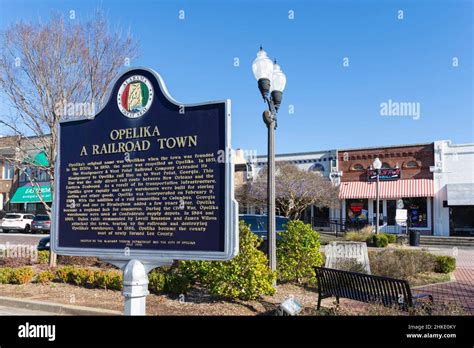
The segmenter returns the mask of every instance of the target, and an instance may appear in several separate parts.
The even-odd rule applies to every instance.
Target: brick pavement
[[[474,248],[458,248],[454,249],[451,247],[430,247],[428,248],[423,248],[434,254],[453,256],[456,258],[456,269],[454,273],[454,281],[419,287],[412,289],[413,294],[422,293],[429,293],[433,295],[434,301],[438,308],[443,307],[442,305],[446,303],[446,311],[453,311],[453,305],[458,308],[462,307],[463,311],[474,316]],[[341,299],[341,307],[355,314],[367,314],[368,305],[363,303],[346,299]],[[334,298],[322,300],[322,305],[326,307],[334,307]]]
[[[474,315],[474,248],[460,248],[454,249],[450,247],[440,248],[430,247],[429,251],[435,254],[454,256],[456,259],[457,266],[454,273],[455,281],[425,286],[413,290],[414,293],[429,293],[433,295],[435,303],[440,303],[453,304],[461,307],[472,315]]]

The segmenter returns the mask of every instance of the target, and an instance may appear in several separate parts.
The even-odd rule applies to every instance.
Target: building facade
[[[14,192],[14,190],[17,185],[17,172],[18,170],[15,165],[15,147],[18,140],[14,137],[0,137],[0,212],[5,212],[8,208],[8,203]]]
[[[441,236],[474,236],[474,144],[466,144],[458,145],[452,144],[448,139],[434,142],[434,147],[435,163],[432,169],[434,176],[435,199],[434,202],[434,234]]]
[[[35,137],[23,138],[12,136],[8,137],[0,137],[0,211],[7,212],[26,212],[36,214],[44,214],[46,209],[37,192],[41,191],[42,200],[49,205],[52,203],[50,179],[47,168],[49,165],[44,149],[44,143],[48,141],[48,137],[42,138]]]
[[[429,169],[434,163],[434,156],[433,143],[404,145],[368,148],[344,149],[338,151],[338,168],[342,173],[339,195],[341,202],[341,214],[340,218],[346,229],[352,227],[357,228],[364,225],[374,225],[376,221],[376,197],[377,185],[371,171],[375,158],[379,158],[382,164],[379,186],[379,216],[380,232],[401,233],[404,227],[396,221],[397,208],[407,210],[408,226],[418,230],[423,234],[433,234],[433,199],[434,195],[433,174]]]
[[[334,174],[337,170],[337,150],[327,150],[325,151],[320,151],[282,154],[275,155],[275,162],[281,162],[290,163],[295,165],[302,170],[315,172],[331,180],[336,184],[333,180],[335,178]],[[307,223],[311,223],[313,227],[323,229],[329,229],[328,221],[336,218],[339,214],[338,209],[310,206],[300,218]],[[258,176],[260,172],[267,163],[267,156],[258,156],[254,157],[247,157],[247,168],[250,172],[247,178],[252,180]],[[265,211],[257,211],[254,207],[249,206],[240,208],[241,213],[265,213]]]

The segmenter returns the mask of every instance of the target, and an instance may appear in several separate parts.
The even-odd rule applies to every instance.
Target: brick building
[[[430,143],[420,144],[390,146],[369,148],[343,149],[338,151],[338,168],[342,173],[340,188],[341,209],[340,218],[346,226],[369,224],[374,224],[376,220],[376,184],[373,178],[368,179],[374,160],[378,157],[382,163],[379,187],[379,206],[381,231],[392,232],[401,232],[395,220],[397,208],[407,210],[409,225],[424,234],[432,234],[433,228],[433,199],[434,195],[433,174],[430,169],[434,164],[434,144]]]

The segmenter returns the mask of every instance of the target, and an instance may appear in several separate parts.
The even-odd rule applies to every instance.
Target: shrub
[[[206,277],[206,281],[209,291],[213,295],[236,299],[250,300],[257,298],[262,295],[270,295],[274,294],[275,290],[272,285],[276,279],[275,273],[270,270],[268,266],[268,260],[264,253],[258,249],[262,241],[256,235],[251,232],[249,227],[240,221],[239,230],[240,234],[239,239],[239,244],[240,252],[235,258],[229,261],[219,262],[210,262],[210,270]]]
[[[96,272],[93,270],[85,268],[78,268],[73,270],[70,277],[71,277],[72,281],[75,285],[79,285],[89,287],[94,287],[95,285],[95,278]]]
[[[70,266],[64,266],[56,270],[56,276],[65,283],[69,283],[81,286],[91,287],[115,290],[122,290],[122,273],[117,270],[96,270],[85,268],[77,268]]]
[[[33,279],[34,273],[33,269],[30,267],[21,267],[19,268],[13,269],[10,275],[10,283],[13,284],[24,284],[28,283]]]
[[[362,242],[366,242],[368,238],[372,235],[373,235],[373,227],[371,226],[367,226],[363,228],[362,229],[349,231],[345,233],[344,238],[349,241]]]
[[[369,237],[367,241],[368,243],[369,244],[374,246],[383,248],[387,246],[388,244],[388,239],[386,235],[384,234],[373,234],[373,235]]]
[[[63,266],[65,267],[61,267],[56,270],[56,274],[57,278],[65,283],[69,283],[70,281],[70,275],[74,269],[74,267],[70,266]]]
[[[49,258],[50,252],[47,250],[41,250],[43,251],[38,251],[38,256],[37,263],[42,264],[48,264],[49,262]]]
[[[156,294],[163,292],[165,281],[165,275],[161,272],[158,270],[153,270],[153,271],[149,273],[148,277],[149,281],[149,283],[148,287],[150,292]]]
[[[298,221],[290,221],[285,232],[281,233],[281,238],[278,242],[277,246],[278,276],[279,280],[283,282],[294,281],[301,283],[307,279],[315,278],[314,266],[322,266],[323,259],[320,250],[319,234],[312,229],[311,225]]]
[[[397,239],[397,235],[395,234],[387,233],[383,233],[384,236],[386,236],[389,244],[396,243]]]
[[[433,272],[434,270],[436,256],[425,251],[413,250],[406,250],[388,249],[390,250],[376,251],[369,251],[369,260],[372,274],[408,280],[408,278],[420,273],[427,272]]]
[[[191,286],[192,280],[187,274],[181,272],[179,268],[173,268],[166,273],[165,273],[163,290],[168,293],[175,294],[183,294],[187,292]]]
[[[212,268],[212,262],[206,261],[179,261],[178,266],[181,272],[187,276],[192,284],[199,283],[206,283],[206,278]]]
[[[11,267],[2,267],[4,268],[0,268],[0,284],[9,284],[13,270]]]
[[[456,260],[454,257],[448,256],[436,256],[436,262],[435,266],[434,271],[438,273],[449,273],[454,271],[456,267]]]
[[[94,287],[113,290],[122,290],[123,277],[121,272],[116,270],[95,270],[94,273]]]
[[[106,284],[106,289],[115,290],[122,290],[123,284],[123,277],[121,271],[112,270],[111,271],[107,271],[108,275],[107,281]]]
[[[54,280],[55,278],[55,274],[53,271],[49,270],[38,272],[36,280],[37,282],[42,284],[46,284]]]
[[[365,266],[354,258],[336,258],[334,265],[333,263],[333,268],[335,269],[348,271],[362,273],[367,273]]]

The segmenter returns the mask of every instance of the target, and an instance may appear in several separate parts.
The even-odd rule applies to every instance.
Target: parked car
[[[267,238],[267,232],[268,228],[267,227],[268,219],[267,215],[247,214],[241,214],[238,219],[243,221],[250,226],[251,231],[258,236],[263,238],[265,241]],[[275,238],[280,239],[281,237],[278,232],[282,232],[286,230],[286,226],[288,223],[289,219],[281,216],[276,216],[276,230],[277,234]]]
[[[33,220],[32,222],[31,229],[33,233],[49,233],[51,228],[51,224],[50,217],[47,215],[36,215]]]
[[[19,213],[7,213],[1,221],[1,227],[4,233],[7,233],[11,231],[21,231],[27,233],[31,231],[32,222],[35,216],[31,214]]]
[[[40,240],[37,246],[37,250],[39,251],[50,250],[50,238],[49,236],[41,239]]]

